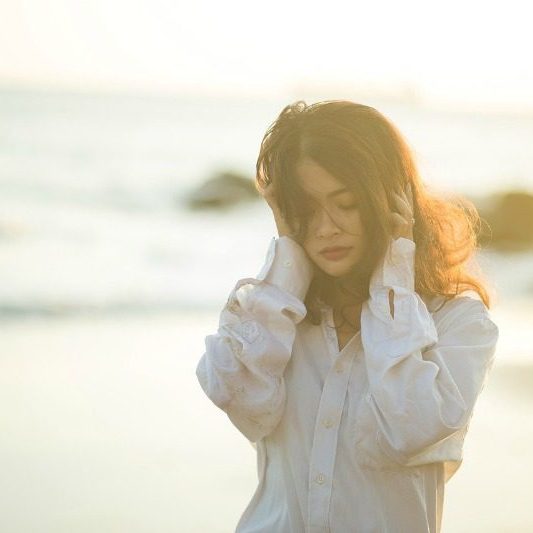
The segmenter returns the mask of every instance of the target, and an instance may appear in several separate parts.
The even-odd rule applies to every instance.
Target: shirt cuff
[[[264,265],[259,273],[256,277],[258,280],[265,281],[287,291],[303,302],[313,276],[313,265],[307,254],[301,245],[291,238],[287,236],[281,237],[272,239],[268,249]]]
[[[415,252],[416,246],[414,241],[401,237],[395,240],[392,240],[380,265],[373,274],[370,283],[370,289],[393,288],[403,288],[409,291],[415,291]]]

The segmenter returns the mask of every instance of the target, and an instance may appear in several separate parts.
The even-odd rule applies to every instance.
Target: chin
[[[325,273],[333,277],[340,277],[345,275],[349,273],[352,265],[329,265],[331,264],[326,265],[322,264],[322,265],[318,264],[319,268]]]
[[[340,270],[342,271],[338,271],[332,272],[334,271],[329,271],[327,272],[330,276],[339,278],[345,276],[347,273],[348,275],[349,270]]]

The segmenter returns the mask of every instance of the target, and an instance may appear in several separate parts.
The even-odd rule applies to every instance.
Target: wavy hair
[[[368,247],[362,259],[349,274],[340,278],[328,275],[315,266],[315,273],[304,302],[308,311],[306,318],[316,324],[320,323],[320,303],[333,303],[333,294],[348,294],[353,302],[364,302],[369,296],[369,284],[372,273],[385,253],[392,235],[389,219],[390,206],[394,204],[393,192],[410,182],[413,191],[415,224],[413,232],[416,245],[415,266],[415,292],[428,297],[443,295],[446,301],[467,290],[476,291],[488,309],[491,304],[486,280],[475,257],[482,220],[472,202],[459,195],[447,195],[434,193],[424,184],[417,169],[413,151],[394,124],[375,108],[345,100],[330,100],[308,105],[302,99],[286,106],[264,134],[256,164],[256,189],[261,190],[274,180],[276,198],[282,214],[294,231],[293,237],[302,244],[308,226],[306,216],[309,210],[303,193],[295,177],[297,164],[304,159],[311,159],[343,183],[358,198],[361,220],[367,236]]]

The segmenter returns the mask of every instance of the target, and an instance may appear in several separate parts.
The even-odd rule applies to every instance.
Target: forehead
[[[319,165],[311,160],[307,159],[298,163],[296,167],[296,178],[301,188],[312,196],[326,198],[332,193],[345,189],[345,185],[339,180]],[[345,192],[349,192],[346,188]]]

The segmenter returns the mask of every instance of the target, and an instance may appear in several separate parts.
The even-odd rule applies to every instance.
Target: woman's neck
[[[357,308],[362,306],[362,300],[358,299],[357,294],[351,294],[347,291],[343,291],[340,287],[336,292],[334,292],[331,300],[332,304],[331,304],[334,309],[347,308]]]
[[[356,331],[360,329],[361,303],[349,306],[345,306],[341,308],[333,308],[333,318],[337,329],[344,331]]]
[[[322,294],[319,298],[320,302],[329,306],[330,308],[338,310],[342,308],[356,308],[361,307],[363,302],[366,301],[368,295],[364,296],[364,292],[360,287],[354,286],[353,281],[348,279],[344,280],[332,278],[328,276],[322,283],[321,290]]]

